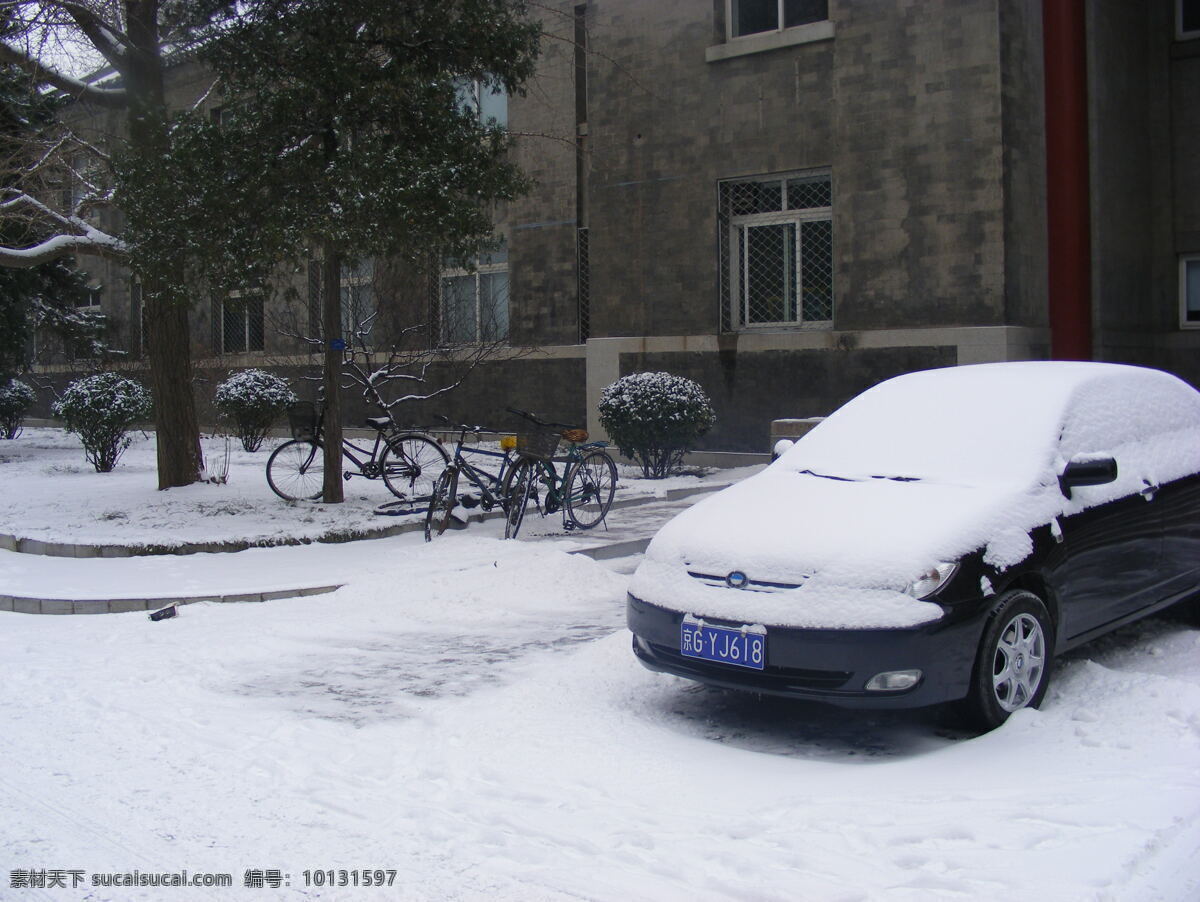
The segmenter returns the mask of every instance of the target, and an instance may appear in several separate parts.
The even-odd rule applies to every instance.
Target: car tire
[[[1018,709],[1039,707],[1050,684],[1053,661],[1054,625],[1043,602],[1035,595],[1025,590],[1015,590],[1002,594],[995,604],[984,631],[973,671],[969,694],[963,703],[964,718],[969,726],[985,732],[1000,726]]]

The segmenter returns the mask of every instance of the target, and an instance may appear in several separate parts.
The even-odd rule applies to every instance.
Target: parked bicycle
[[[449,462],[449,454],[436,439],[424,432],[399,430],[388,416],[366,419],[366,425],[375,430],[373,445],[369,449],[343,437],[342,455],[348,467],[342,474],[346,480],[359,476],[374,480],[381,478],[393,495],[414,505],[430,498],[436,480]],[[272,490],[284,500],[316,500],[321,497],[324,477],[323,416],[310,401],[289,406],[287,413],[292,437],[273,451],[266,465],[267,480]]]
[[[507,510],[506,501],[509,475],[518,458],[514,456],[511,436],[501,437],[501,451],[465,446],[467,436],[500,435],[486,426],[463,424],[453,424],[445,417],[438,417],[459,434],[448,464],[434,483],[426,513],[425,528],[426,542],[442,534],[450,524],[455,507],[460,504],[467,508],[482,507],[486,512],[498,507]],[[467,455],[477,458],[488,457],[500,459],[499,472],[493,473],[468,459]],[[475,490],[459,494],[464,481]]]
[[[529,421],[540,430],[525,437],[523,448],[518,435],[518,461],[511,469],[508,479],[506,537],[516,538],[531,500],[542,516],[562,511],[564,529],[590,529],[604,521],[611,507],[617,483],[616,465],[606,449],[607,442],[589,441],[586,430],[566,424],[545,421],[529,412],[509,407],[508,411]],[[555,457],[560,439],[569,443],[567,455]],[[561,473],[555,464],[563,464]]]

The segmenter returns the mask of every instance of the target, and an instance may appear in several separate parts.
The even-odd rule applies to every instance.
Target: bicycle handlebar
[[[434,413],[433,417],[456,430],[460,430],[468,433],[477,434],[491,433],[500,434],[490,427],[482,425],[475,425],[455,423],[446,416]]]
[[[560,427],[564,429],[574,429],[578,427],[571,424],[547,421],[541,419],[535,415],[527,411],[521,410],[510,406],[505,408],[507,411],[522,417],[540,426],[547,427]]]

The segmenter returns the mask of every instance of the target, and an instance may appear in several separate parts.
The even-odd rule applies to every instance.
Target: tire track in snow
[[[120,854],[116,860],[122,861],[122,868],[117,872],[126,873],[135,869],[147,873],[174,873],[183,868],[165,868],[162,863],[180,854],[180,850],[156,842],[154,853],[162,853],[158,861],[147,856],[148,846],[143,840],[132,846],[128,838],[107,824],[102,825],[82,814],[74,807],[75,803],[67,803],[58,798],[47,797],[43,782],[39,795],[34,796],[0,775],[0,793],[17,804],[10,807],[18,809],[32,820],[39,820],[54,829],[45,830],[46,834],[58,838],[64,836],[63,827],[68,835],[73,834],[83,839],[91,847],[106,847]],[[198,887],[171,887],[171,898],[206,900],[217,898]],[[27,893],[37,894],[44,898],[56,899],[62,897],[50,891],[36,888],[21,888],[22,898]],[[55,868],[65,870],[59,867],[63,862],[31,862],[31,867],[38,870]],[[103,895],[103,887],[79,897],[86,900],[111,898]],[[153,898],[150,894],[141,898]],[[159,888],[147,887],[151,891]]]

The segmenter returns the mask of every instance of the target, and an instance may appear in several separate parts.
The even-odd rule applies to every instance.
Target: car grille
[[[809,577],[804,575],[800,582],[786,583],[750,579],[740,591],[750,591],[771,593],[799,589]],[[707,585],[719,588],[728,588],[725,576],[705,573],[689,570],[687,575]]]
[[[830,671],[769,666],[762,671],[749,670],[684,656],[676,649],[658,643],[644,642],[655,657],[670,665],[673,671],[682,675],[691,672],[699,677],[703,675],[720,676],[723,680],[757,686],[764,690],[785,690],[789,688],[817,690],[840,690],[852,676],[852,672]]]

